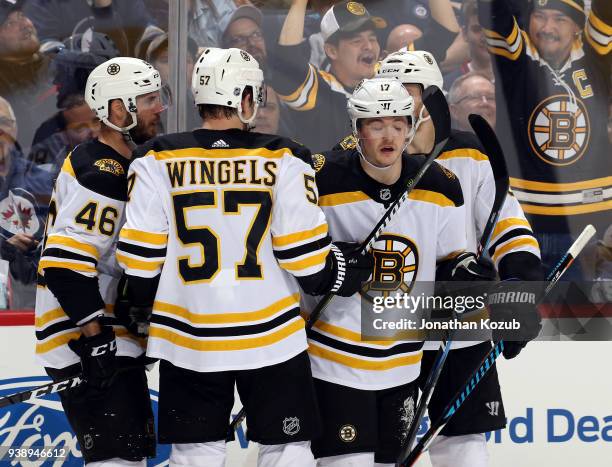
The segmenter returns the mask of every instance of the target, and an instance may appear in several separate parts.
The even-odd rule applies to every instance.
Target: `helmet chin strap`
[[[253,123],[256,117],[259,105],[255,100],[254,102],[253,113],[251,117],[248,119],[244,118],[241,103],[239,103],[238,110],[238,116],[241,122],[246,125],[246,131],[250,131],[256,127]]]
[[[419,115],[415,125],[413,127],[413,138],[421,124],[431,119],[431,116],[429,115],[425,117],[424,115],[425,107],[423,104],[419,112]]]

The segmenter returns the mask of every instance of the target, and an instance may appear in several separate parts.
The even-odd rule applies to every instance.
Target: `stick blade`
[[[450,114],[447,102],[443,92],[436,85],[431,85],[423,92],[422,99],[424,105],[431,117],[435,130],[435,146],[450,136],[451,126],[451,121]]]
[[[569,250],[570,255],[575,258],[579,254],[589,241],[595,234],[596,230],[592,224],[587,225],[579,236],[572,245]]]

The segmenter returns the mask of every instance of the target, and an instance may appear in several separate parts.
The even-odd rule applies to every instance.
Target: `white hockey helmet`
[[[115,130],[125,133],[137,125],[137,113],[136,100],[138,96],[161,90],[162,85],[159,73],[153,66],[143,60],[131,57],[116,57],[105,62],[96,67],[88,76],[85,92],[85,99],[88,105],[102,122]],[[109,122],[109,101],[120,98],[132,118],[131,124],[125,127],[119,127]]]
[[[383,78],[394,78],[399,80],[404,84],[421,84],[426,89],[433,84],[442,90],[443,84],[443,76],[432,54],[426,51],[408,51],[405,47],[396,52],[391,53],[383,60],[377,70],[377,76]]]
[[[377,79],[364,79],[357,87],[348,101],[347,106],[348,111],[351,121],[353,133],[357,138],[357,121],[361,119],[394,116],[408,116],[411,124],[414,119],[414,102],[412,97],[399,81],[394,79],[375,78]]]
[[[256,59],[245,51],[235,48],[224,49],[216,48],[206,48],[195,64],[192,77],[192,90],[196,105],[203,104],[219,105],[237,109],[240,120],[247,125],[251,124],[255,119],[259,105],[263,103],[264,97],[263,73]],[[254,109],[253,115],[248,119],[243,118],[242,99],[244,89],[249,86],[253,89]]]

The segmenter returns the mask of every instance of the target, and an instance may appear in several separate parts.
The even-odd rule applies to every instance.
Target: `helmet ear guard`
[[[138,96],[161,90],[162,86],[159,72],[150,64],[142,60],[130,57],[117,57],[106,61],[95,68],[88,77],[85,92],[85,99],[89,107],[95,112],[97,117],[107,126],[119,132],[126,133],[137,125],[137,109],[136,100]],[[110,122],[110,101],[120,99],[133,121],[125,127],[120,127]]]
[[[237,109],[239,120],[249,126],[255,120],[259,106],[265,104],[265,92],[263,80],[263,72],[260,68],[257,60],[245,51],[234,48],[225,49],[215,48],[206,48],[194,66],[192,78],[192,91],[196,105],[204,104],[224,106]],[[252,88],[254,110],[250,118],[245,118],[242,106],[242,98],[247,87]]]

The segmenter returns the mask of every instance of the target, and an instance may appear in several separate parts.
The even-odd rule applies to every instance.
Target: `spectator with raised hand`
[[[49,59],[39,53],[39,41],[36,29],[29,18],[22,10],[24,0],[0,0],[0,95],[10,102],[19,123],[19,133],[17,138],[25,149],[29,147],[35,130],[41,122],[55,111],[55,101],[50,80]]]
[[[456,63],[460,66],[446,75],[444,79],[447,86],[451,86],[455,79],[462,75],[473,71],[481,73],[486,75],[488,79],[494,82],[494,77],[491,56],[487,49],[483,28],[479,21],[478,14],[478,9],[476,0],[465,0],[461,6],[461,33],[458,39],[448,52],[447,57],[443,65],[452,66],[452,63]]]
[[[487,121],[491,127],[495,128],[496,120],[496,105],[495,88],[493,84],[486,75],[479,72],[469,72],[455,80],[449,91],[448,99],[450,112],[453,126],[456,130],[471,132],[473,131],[469,122],[468,118],[470,114],[477,114],[483,116]]]
[[[135,46],[147,27],[154,23],[148,13],[143,0],[28,0],[24,6],[24,10],[37,28],[41,42],[41,51],[50,50],[62,45],[63,40],[71,36],[91,30],[104,33],[111,37],[122,55],[133,55]]]
[[[533,226],[542,249],[542,258],[546,269],[550,268],[572,243],[573,235],[591,223],[601,232],[608,226],[612,212],[612,169],[606,124],[610,91],[610,56],[612,36],[612,3],[608,0],[594,0],[585,26],[584,0],[542,0],[533,3],[527,31],[521,31],[505,0],[479,0],[479,20],[484,27],[488,48],[493,55],[496,72],[498,134],[505,151],[511,177],[511,187]],[[579,278],[580,272],[575,263],[568,273],[568,278]],[[506,100],[507,108],[501,106],[502,98]]]
[[[460,28],[450,0],[364,0],[364,4],[375,17],[384,19],[386,36],[385,41],[387,45],[386,51],[390,53],[406,47],[410,50],[418,50],[427,49],[438,62],[444,60],[448,49],[458,35]],[[393,41],[407,31],[406,42]],[[413,26],[413,28],[406,28],[406,26]]]
[[[30,308],[34,307],[36,270],[38,262],[38,247],[44,227],[45,208],[41,208],[41,198],[48,198],[51,192],[53,181],[50,174],[32,165],[24,158],[19,145],[16,141],[17,125],[14,112],[8,101],[0,96],[0,257],[9,262],[9,270],[13,288],[13,297],[12,304],[14,308]]]
[[[238,7],[236,0],[189,0],[189,23],[188,28],[190,37],[194,39],[199,47],[219,47],[222,42],[222,36],[226,27],[232,15]]]
[[[375,65],[380,53],[380,46],[375,32],[378,27],[363,5],[357,2],[340,2],[327,11],[321,20],[321,32],[325,41],[325,52],[331,63],[330,73],[323,71],[308,63],[310,55],[309,41],[304,41],[304,22],[308,0],[293,0],[281,32],[279,43],[274,56],[269,57],[272,70],[270,83],[285,103],[293,110],[292,117],[295,121],[296,131],[293,137],[315,151],[321,151],[331,147],[349,132],[349,122],[346,103],[353,90],[362,79],[372,77],[375,71]]]

